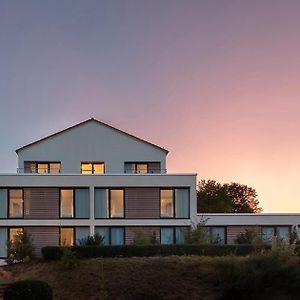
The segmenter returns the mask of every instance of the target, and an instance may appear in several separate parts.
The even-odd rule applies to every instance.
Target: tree
[[[257,213],[263,210],[259,207],[259,203],[255,189],[238,183],[222,184],[218,183],[213,180],[202,180],[198,183],[197,196],[197,206],[198,212],[207,213]]]

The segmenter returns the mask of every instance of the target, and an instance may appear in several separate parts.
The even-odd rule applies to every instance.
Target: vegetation
[[[50,246],[42,248],[42,255],[45,260],[55,260],[60,259],[64,255],[64,251],[68,249],[73,252],[76,257],[81,258],[113,257],[144,257],[157,256],[180,255],[215,256],[223,256],[231,254],[240,255],[248,255],[255,251],[255,247],[252,245],[219,245],[213,244],[193,245],[189,245],[151,245],[137,246],[133,245],[111,246],[84,246],[62,247]],[[272,248],[266,244],[263,248],[267,250]]]
[[[4,292],[4,300],[42,300],[40,299],[47,300],[52,300],[52,290],[50,286],[45,282],[37,280],[22,280],[24,281],[19,281],[12,284],[7,287]]]
[[[197,208],[198,212],[205,213],[255,213],[260,212],[263,210],[259,207],[259,203],[255,189],[238,183],[222,184],[218,183],[213,180],[202,180],[198,183],[197,196]]]
[[[34,249],[31,236],[26,233],[26,231],[22,231],[24,232],[19,232],[14,238],[13,240],[9,240],[7,243],[8,254],[7,263],[10,264],[15,262],[16,261],[20,261],[29,262],[34,255]]]
[[[62,252],[62,254],[61,258],[62,264],[65,269],[73,269],[79,265],[79,263],[78,259],[75,254],[70,247],[63,247]]]
[[[103,237],[99,234],[97,233],[92,236],[88,236],[79,240],[79,245],[82,246],[97,246],[104,245],[104,237]]]
[[[185,238],[186,243],[189,244],[200,245],[204,244],[209,243],[210,239],[209,232],[207,227],[205,227],[207,220],[203,219],[201,219],[197,224],[193,223],[191,228],[189,229]]]

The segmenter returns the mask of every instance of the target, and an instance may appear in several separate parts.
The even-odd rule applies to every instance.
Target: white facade
[[[160,162],[162,169],[166,169],[166,157],[167,151],[150,143],[141,140],[93,119],[91,119],[69,129],[22,148],[18,149],[18,167],[21,171],[24,167],[24,161],[54,161],[61,162],[61,173],[74,174],[79,174],[81,171],[81,162],[105,162],[105,173],[116,174],[120,174],[124,173],[124,162],[146,162],[151,161]]]

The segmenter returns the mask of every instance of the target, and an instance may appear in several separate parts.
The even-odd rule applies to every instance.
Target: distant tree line
[[[214,180],[202,180],[198,183],[197,190],[197,211],[200,213],[258,213],[262,211],[262,207],[259,207],[259,203],[255,189],[242,184],[236,183],[235,182],[222,184],[217,182]]]

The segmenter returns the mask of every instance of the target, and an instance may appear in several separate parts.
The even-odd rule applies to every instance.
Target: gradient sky
[[[13,150],[25,144],[93,116],[112,125],[169,149],[168,172],[198,172],[198,179],[214,179],[221,182],[234,181],[249,185],[257,190],[260,202],[265,212],[300,212],[300,79],[300,1],[255,0],[185,1],[167,0],[129,1],[79,1],[71,0],[27,1],[1,0],[0,5],[0,154],[1,172],[16,172],[17,157]]]

